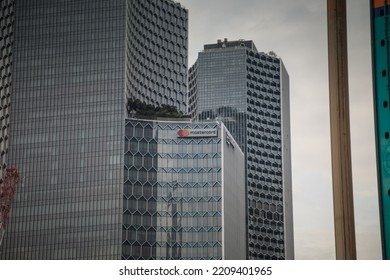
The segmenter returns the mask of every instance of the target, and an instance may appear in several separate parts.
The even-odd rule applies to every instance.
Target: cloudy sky
[[[331,171],[327,47],[327,35],[326,0],[280,0],[276,1],[262,0],[176,0],[189,10],[190,18],[189,22],[190,66],[195,61],[204,44],[214,43],[219,39],[227,38],[231,40],[242,39],[253,40],[259,51],[266,52],[273,51],[283,59],[290,76],[290,87],[294,213],[295,253],[296,259],[335,259]],[[377,259],[381,258],[374,136],[373,103],[372,95],[369,0],[347,0],[348,12],[349,84],[353,172],[356,234],[358,259]]]

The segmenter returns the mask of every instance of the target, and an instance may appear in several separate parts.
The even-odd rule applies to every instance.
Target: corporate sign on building
[[[184,138],[188,137],[192,138],[199,137],[217,137],[217,129],[181,129],[177,131],[177,136],[180,138]]]

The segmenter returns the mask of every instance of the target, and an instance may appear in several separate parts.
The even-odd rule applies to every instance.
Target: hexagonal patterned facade
[[[188,12],[180,4],[173,1],[166,0],[162,1],[146,0],[128,0],[127,8],[128,12],[127,23],[129,27],[127,30],[127,38],[126,42],[128,51],[127,56],[126,70],[127,96],[130,98],[135,98],[152,105],[157,106],[164,104],[175,106],[181,113],[186,113],[187,107],[187,82],[188,38]]]
[[[3,171],[7,167],[6,160],[6,155],[8,152],[8,134],[10,119],[11,88],[12,81],[11,68],[13,56],[12,53],[12,46],[14,42],[13,36],[14,10],[14,0],[2,0],[0,3],[0,27],[2,31],[0,39],[1,57],[0,61],[1,79],[2,81],[0,85],[0,120],[1,124],[0,135],[0,183],[3,181]]]
[[[146,121],[131,119],[126,121],[125,136],[125,170],[123,198],[122,259],[245,259],[245,200],[244,157],[240,149],[223,125],[217,122],[195,123],[188,122]],[[225,209],[226,204],[230,204],[229,209]]]

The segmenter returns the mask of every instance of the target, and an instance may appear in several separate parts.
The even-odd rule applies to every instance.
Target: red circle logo
[[[179,137],[185,137],[189,136],[190,132],[188,130],[180,129],[177,133]]]

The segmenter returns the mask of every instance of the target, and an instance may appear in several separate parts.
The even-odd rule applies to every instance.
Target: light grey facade
[[[282,133],[281,131],[282,139],[281,138],[282,146],[282,171],[283,203],[284,227],[285,249],[285,259],[291,260],[295,258],[294,253],[294,238],[293,215],[293,206],[292,183],[291,150],[290,118],[290,105],[289,82],[289,77],[286,69],[283,63],[281,63],[281,79],[280,83],[281,93],[281,121]]]
[[[243,153],[223,124],[215,121],[198,123],[174,121],[148,121],[133,119],[127,119],[126,124],[125,153],[125,178],[123,200],[122,259],[246,259],[245,192],[245,166]]]
[[[215,44],[205,45],[196,62],[190,70],[189,111],[192,116],[200,120],[215,119],[223,121],[246,155],[248,253],[248,259],[294,259],[292,216],[291,169],[289,106],[289,77],[281,59],[272,53],[267,54],[258,52],[252,41],[225,41],[220,40]]]
[[[16,167],[23,178],[15,196],[0,257],[4,259],[120,259],[122,251],[122,223],[124,168],[124,159],[126,98],[140,98],[149,104],[174,104],[181,110],[187,106],[183,91],[186,87],[186,77],[183,69],[187,67],[186,42],[187,11],[178,4],[169,0],[82,0],[19,0],[11,1],[3,0],[1,18],[2,36],[0,42],[3,54],[0,60],[2,69],[1,100],[2,136],[1,149],[3,166]]]

